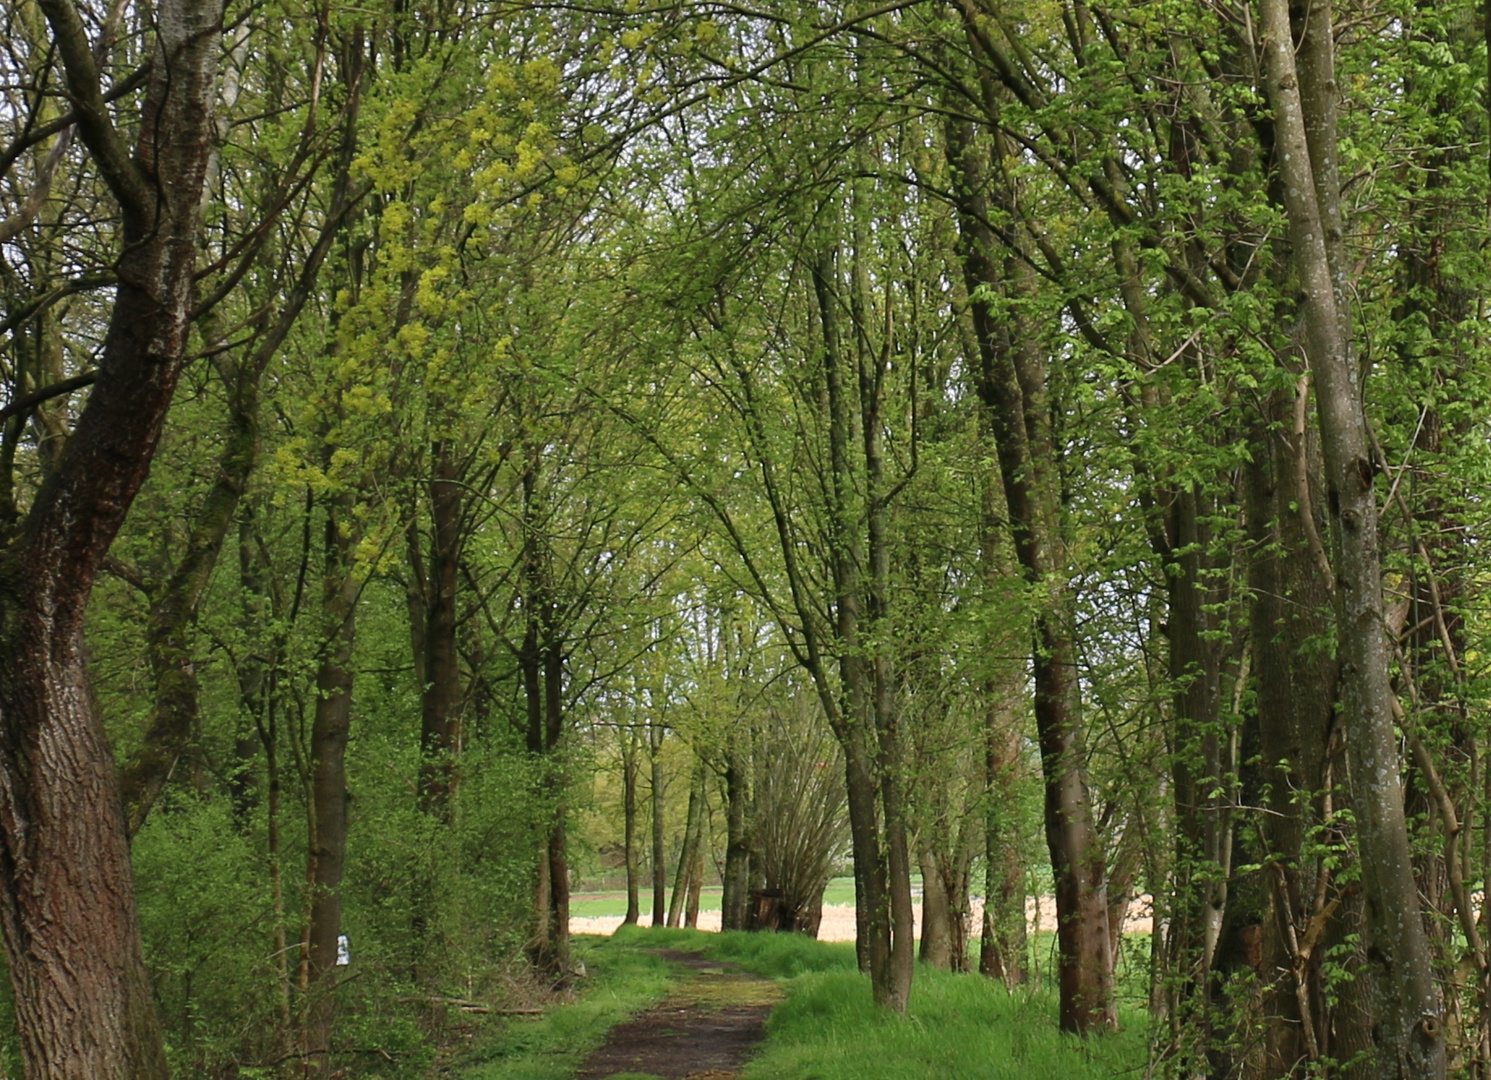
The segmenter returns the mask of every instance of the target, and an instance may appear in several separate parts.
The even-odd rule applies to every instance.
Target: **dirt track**
[[[600,1080],[620,1074],[646,1074],[670,1080],[732,1080],[765,1036],[765,1020],[781,996],[774,982],[683,951],[659,951],[659,955],[693,973],[678,984],[668,998],[654,1008],[612,1030],[605,1044],[591,1055],[576,1075],[576,1080]]]

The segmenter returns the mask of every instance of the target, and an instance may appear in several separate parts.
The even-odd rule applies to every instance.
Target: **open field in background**
[[[626,910],[626,893],[575,894],[571,900],[571,933],[611,935],[620,927]],[[827,942],[852,942],[855,938],[854,886],[852,878],[835,878],[825,893],[825,904],[818,939]],[[1054,932],[1056,925],[1054,898],[1044,896],[1038,903],[1034,897],[1027,900],[1027,920],[1033,931]],[[700,901],[699,930],[720,931],[720,887],[702,889]],[[1151,928],[1149,897],[1139,897],[1132,902],[1124,928],[1126,934],[1147,934]],[[982,919],[982,900],[976,897],[972,903],[971,917],[975,938]],[[643,893],[640,926],[650,926],[650,893]],[[922,915],[919,898],[914,909],[916,934],[919,938]],[[920,897],[920,886],[914,885],[914,895]]]
[[[571,895],[571,915],[578,917],[624,917],[626,906],[626,894],[624,890],[604,890],[591,892],[576,892]],[[824,901],[826,905],[843,905],[852,907],[854,903],[854,886],[852,877],[840,877],[832,880],[825,892]],[[700,911],[720,911],[721,886],[706,886],[701,890]],[[650,887],[642,891],[641,902],[643,913],[650,912],[651,900]],[[918,880],[913,883],[914,891],[919,893],[920,885]],[[671,883],[668,895],[671,900]]]

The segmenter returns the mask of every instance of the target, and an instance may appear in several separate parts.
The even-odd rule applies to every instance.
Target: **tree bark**
[[[693,889],[703,818],[706,774],[703,762],[696,757],[691,775],[690,792],[686,815],[685,833],[676,869],[673,894],[668,913],[667,925],[674,928],[683,925],[687,897]]]
[[[72,436],[21,523],[0,520],[0,869],[0,915],[26,1074],[63,1080],[149,1080],[167,1074],[159,1027],[141,955],[131,868],[115,765],[104,738],[87,671],[81,621],[97,572],[146,474],[186,354],[203,183],[214,130],[212,118],[222,13],[217,0],[163,0],[156,13],[154,56],[133,156],[112,122],[84,24],[70,0],[45,0],[41,5],[54,36],[82,141],[122,211],[117,293],[94,388]]]
[[[1060,535],[1060,484],[1048,409],[1045,361],[1038,353],[1038,335],[1028,328],[1004,326],[995,320],[987,303],[974,302],[973,313],[980,352],[979,395],[989,410],[1018,562],[1040,605],[1034,616],[1032,666],[1035,689],[1035,714],[1044,778],[1046,836],[1056,882],[1060,1024],[1064,1031],[1087,1033],[1115,1028],[1102,851],[1093,824],[1087,786],[1071,598],[1066,594],[1064,550]],[[984,289],[1023,293],[1023,264],[1011,254],[1003,271],[995,260],[996,240],[987,223],[991,221],[987,169],[966,125],[949,123],[947,154],[956,179],[963,271],[970,296]]]
[[[329,1072],[328,1050],[335,1017],[335,971],[341,927],[341,885],[344,874],[348,825],[348,795],[345,759],[351,724],[355,611],[358,589],[352,566],[354,540],[350,525],[350,500],[344,497],[328,504],[324,546],[325,554],[321,617],[325,643],[316,678],[317,693],[311,736],[311,819],[308,837],[311,893],[308,935],[306,1025],[304,1048],[308,1068],[319,1073]]]
[[[722,886],[722,930],[743,930],[748,928],[750,881],[750,838],[748,827],[749,774],[745,756],[740,745],[741,738],[738,732],[731,731],[725,779],[726,815],[726,855]]]
[[[622,925],[637,925],[640,914],[640,880],[637,844],[637,793],[639,769],[637,735],[634,729],[629,726],[620,732],[622,758],[624,834],[623,845],[627,895],[627,908]]]
[[[1306,354],[1316,388],[1336,580],[1336,626],[1342,669],[1343,715],[1370,935],[1369,957],[1377,985],[1378,1071],[1381,1077],[1443,1078],[1446,1069],[1443,1016],[1414,882],[1404,810],[1389,671],[1392,661],[1385,634],[1373,459],[1349,337],[1344,258],[1339,252],[1344,228],[1336,163],[1336,96],[1331,4],[1312,4],[1297,56],[1287,0],[1262,0],[1267,97],[1275,112],[1277,164],[1282,181],[1294,263],[1303,295]]]
[[[562,772],[561,745],[564,729],[565,714],[563,696],[563,654],[559,643],[552,636],[544,652],[544,691],[546,746],[554,805],[548,843],[549,911],[553,964],[562,975],[567,975],[570,968],[570,886],[567,853],[567,815],[564,797],[565,784]],[[554,628],[550,625],[547,632],[554,634]]]
[[[459,466],[450,441],[442,438],[431,445],[432,474],[429,485],[431,512],[431,541],[423,592],[425,624],[423,643],[420,796],[423,809],[447,825],[452,822],[457,780],[457,761],[460,751],[462,688],[457,637],[457,587],[463,495]]]
[[[656,717],[648,722],[648,743],[650,759],[650,778],[652,909],[650,926],[663,927],[666,921],[665,802],[665,783],[661,751],[665,728]]]
[[[952,932],[948,898],[935,852],[925,839],[919,849],[919,862],[922,878],[922,921],[920,937],[919,960],[944,972],[952,969]]]

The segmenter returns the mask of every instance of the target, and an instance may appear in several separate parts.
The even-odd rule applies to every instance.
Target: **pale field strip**
[[[818,940],[833,942],[851,942],[855,940],[856,915],[854,905],[825,905]],[[622,924],[622,916],[574,917],[570,920],[570,933],[609,936]],[[1054,931],[1056,927],[1055,901],[1051,896],[1040,899],[1039,908],[1034,897],[1027,900],[1027,920],[1032,927],[1045,931]],[[1131,901],[1124,925],[1125,933],[1149,933],[1151,929],[1151,905],[1149,896],[1140,896]],[[716,910],[699,912],[698,930],[719,932],[722,914]],[[974,936],[978,935],[982,917],[982,901],[975,899],[971,905],[970,925]],[[918,938],[922,919],[920,902],[914,905],[914,924]],[[639,920],[639,926],[651,926],[650,916],[643,914]]]

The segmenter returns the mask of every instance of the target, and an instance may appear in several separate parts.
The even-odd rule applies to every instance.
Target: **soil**
[[[658,955],[690,971],[669,997],[647,1012],[613,1029],[604,1045],[590,1056],[576,1075],[576,1080],[601,1080],[614,1077],[655,1077],[667,1080],[734,1080],[765,1034],[765,1021],[782,996],[773,981],[688,953],[663,949]]]

